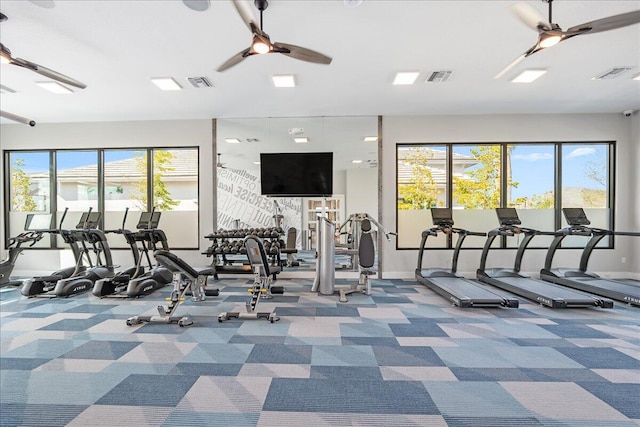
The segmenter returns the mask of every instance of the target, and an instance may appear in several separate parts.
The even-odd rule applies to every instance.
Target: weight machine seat
[[[197,270],[195,269],[183,260],[171,252],[164,250],[155,250],[154,255],[159,264],[160,264],[174,272],[179,271],[185,274],[191,279],[195,280],[200,276],[216,276],[216,270],[209,267]]]

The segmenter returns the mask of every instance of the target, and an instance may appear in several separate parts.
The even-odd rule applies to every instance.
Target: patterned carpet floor
[[[15,287],[0,290],[0,425],[9,426],[439,426],[640,426],[640,310],[617,302],[613,309],[552,310],[520,299],[520,309],[459,309],[448,305],[447,301],[413,280],[373,280],[373,295],[351,294],[347,303],[311,292],[311,279],[277,280],[286,293],[260,303],[259,311],[277,310],[279,322],[234,319],[218,323],[219,312],[245,310],[249,280],[245,277],[216,281],[221,293],[202,302],[185,301],[176,314],[190,314],[195,324],[184,328],[174,324],[125,325],[130,316],[155,314],[157,305],[166,304],[170,286],[142,299],[97,298],[87,294],[65,299],[23,298]]]

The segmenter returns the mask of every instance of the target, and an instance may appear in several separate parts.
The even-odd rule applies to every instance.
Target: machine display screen
[[[568,224],[571,226],[589,225],[590,223],[583,209],[584,208],[563,208],[563,213]]]
[[[453,225],[454,223],[452,216],[452,212],[451,208],[432,208],[431,211],[432,219],[434,225]]]
[[[52,215],[50,214],[28,214],[26,220],[24,229],[27,231],[32,231],[47,230],[51,229]]]
[[[518,216],[515,208],[496,208],[496,212],[501,225],[520,225],[521,223]]]

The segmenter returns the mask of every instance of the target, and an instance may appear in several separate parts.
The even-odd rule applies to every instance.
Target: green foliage
[[[553,209],[555,204],[553,191],[549,191],[542,194],[537,194],[530,197],[520,197],[516,199],[509,203],[509,207],[512,207],[526,209]]]
[[[457,203],[467,209],[492,209],[500,207],[500,193],[501,147],[498,145],[484,145],[470,150],[474,159],[479,161],[480,166],[464,173],[464,177],[454,177],[454,191],[453,196]],[[509,168],[508,168],[507,186],[512,187],[517,187],[519,183],[512,181]],[[512,147],[509,147],[507,152],[509,157]]]
[[[163,175],[174,170],[170,164],[174,157],[172,153],[168,151],[158,150],[153,150],[153,182],[152,182],[154,206],[161,211],[168,211],[179,205],[179,201],[173,199],[163,180]],[[148,209],[146,172],[147,170],[147,156],[143,153],[139,153],[134,156],[137,170],[143,178],[133,183],[133,188],[132,197],[140,209],[144,210]]]
[[[423,148],[415,148],[411,152],[404,160],[412,165],[411,166],[413,181],[407,184],[398,185],[398,210],[416,210],[429,209],[438,205],[438,196],[442,190],[438,190],[431,171],[428,165],[429,161],[433,156],[431,152]]]
[[[24,172],[23,167],[26,165],[24,159],[16,158],[15,161],[10,170],[11,174],[11,204],[10,211],[16,211],[31,212],[36,210],[37,206],[30,191],[31,181],[29,176]]]

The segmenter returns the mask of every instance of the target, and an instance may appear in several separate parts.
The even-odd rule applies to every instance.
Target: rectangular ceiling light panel
[[[40,82],[36,82],[36,85],[53,93],[58,94],[69,94],[73,93],[73,91],[59,83],[54,81],[44,81]]]
[[[398,72],[395,77],[394,82],[393,80],[393,85],[412,85],[416,80],[419,74],[419,72]]]
[[[151,81],[163,91],[170,91],[181,90],[182,88],[173,78],[169,77],[165,77],[163,78],[151,78]]]
[[[534,81],[543,75],[548,71],[546,70],[536,70],[530,69],[532,70],[525,70],[511,81],[517,83],[530,83]]]

